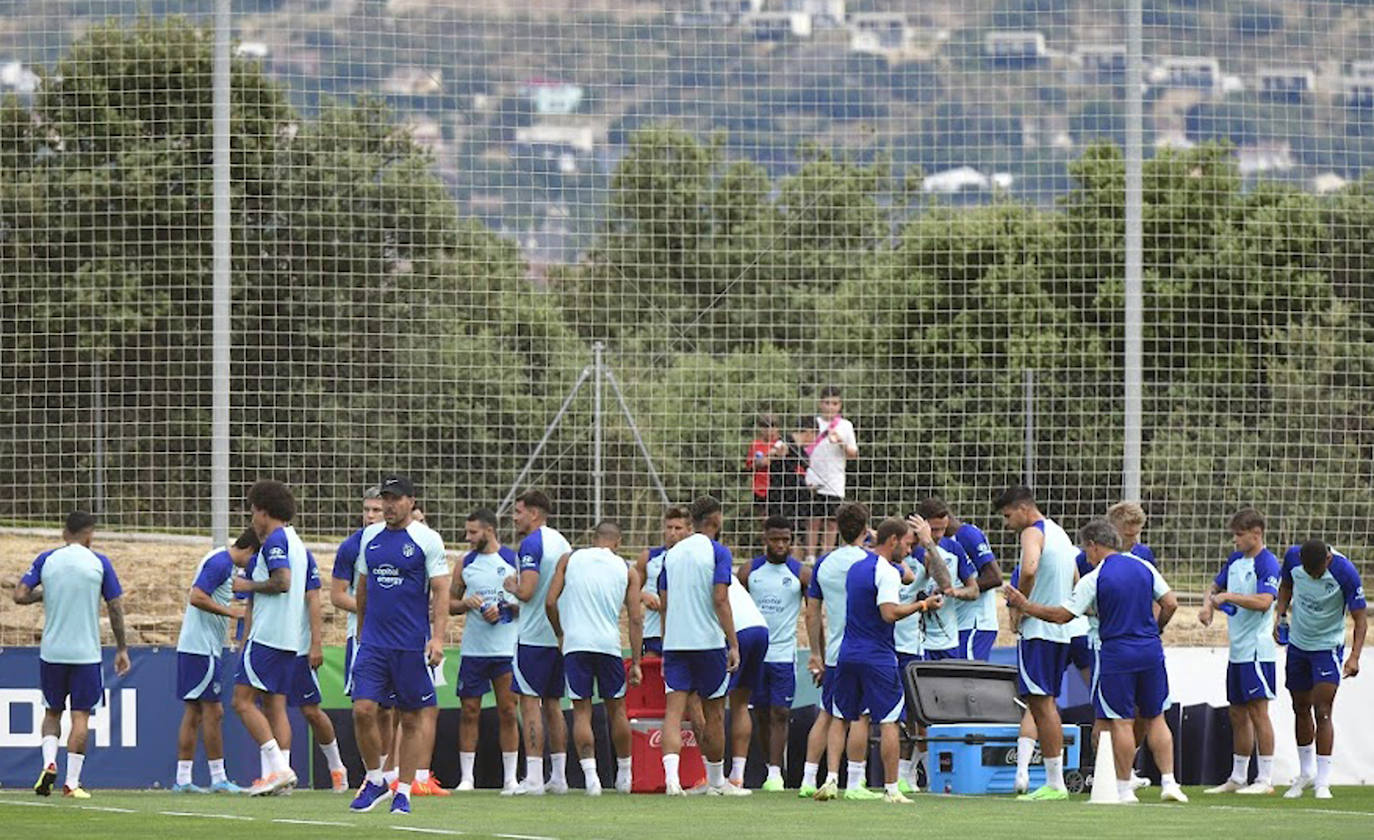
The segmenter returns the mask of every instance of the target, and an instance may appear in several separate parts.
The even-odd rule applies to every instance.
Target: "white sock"
[[[551,766],[550,783],[554,785],[566,784],[566,770],[567,752],[557,752],[550,755]]]
[[[1316,754],[1315,742],[1304,745],[1298,745],[1297,750],[1300,766],[1300,775],[1305,778],[1310,779],[1315,779],[1317,755]]]
[[[856,789],[864,785],[866,770],[866,762],[847,761],[847,771],[846,788],[850,790]]]
[[[527,765],[525,783],[528,785],[544,785],[543,762],[542,757],[527,757],[526,763]]]
[[[188,760],[178,760],[176,772],[176,785],[189,785],[192,780],[192,768],[193,762]]]
[[[1273,755],[1260,755],[1258,758],[1258,773],[1256,781],[1265,785],[1269,785],[1272,783],[1273,769]]]
[[[804,768],[802,782],[802,787],[808,787],[812,788],[816,787],[817,776],[819,768],[818,763],[812,762],[804,762]]]
[[[77,753],[69,751],[67,757],[67,775],[65,785],[70,788],[74,789],[80,787],[80,777],[84,761],[84,754]]]
[[[502,752],[503,786],[514,786],[517,782],[518,751]],[[473,774],[474,770],[475,752],[461,754],[460,758],[463,762],[463,778],[475,780]]]
[[[474,781],[473,777],[475,760],[475,752],[459,752],[461,778],[465,781]],[[511,753],[502,753],[504,777],[508,777],[513,775],[513,767],[508,766],[507,758]]]
[[[782,780],[782,774],[781,767],[777,765],[767,765],[767,776],[768,780]]]
[[[1240,785],[1245,785],[1247,781],[1250,756],[1244,755],[1233,754],[1233,768],[1230,780]]]
[[[1177,785],[1174,775],[1170,773],[1161,773],[1161,788],[1165,789],[1173,787]]]
[[[665,783],[670,786],[680,785],[679,772],[679,766],[680,756],[677,754],[664,753],[662,759],[665,775]]]
[[[268,766],[271,772],[288,772],[290,769],[288,761],[280,749],[275,739],[270,739],[260,747],[260,754],[264,755],[268,761]]]
[[[59,745],[57,736],[43,736],[41,742],[43,767],[55,766]]]
[[[1330,778],[1333,760],[1331,756],[1322,756],[1318,755],[1315,760],[1316,769],[1315,774],[1315,786],[1320,787],[1330,787]]]
[[[884,786],[885,791],[890,795],[895,795],[900,792],[897,782],[893,782],[889,783],[885,783]]]
[[[212,783],[218,783],[227,781],[227,776],[224,764],[224,758],[219,759],[210,759],[208,762]]]
[[[838,784],[838,771],[827,770],[825,781],[825,784]]]
[[[430,770],[417,768],[414,782],[422,784],[428,782],[430,775]]]
[[[587,789],[600,784],[596,758],[590,758],[580,759],[579,762],[583,772],[585,781],[584,783]]]
[[[266,752],[263,752],[260,747],[260,771],[259,778],[266,779],[272,774],[273,770],[271,761]]]
[[[1044,762],[1046,771],[1047,785],[1060,790],[1066,790],[1063,774],[1063,756],[1061,755],[1053,758],[1045,757]]]
[[[379,762],[379,767],[383,769],[387,768],[389,755],[387,754],[381,754]]]
[[[926,761],[928,753],[917,748],[917,749],[913,751],[913,768],[913,779],[917,767]]]
[[[1116,782],[1119,799],[1120,798],[1124,800],[1134,795],[1131,780],[1128,779],[1124,781],[1119,780]]]
[[[411,792],[411,783],[398,782],[396,793],[397,796],[409,797]]]
[[[632,760],[629,756],[624,758],[617,758],[617,764],[616,787],[630,787],[632,779]]]
[[[913,774],[913,762],[909,759],[899,759],[899,763],[898,774],[899,778],[910,779]]]
[[[379,768],[367,770],[365,774],[365,782],[378,786],[385,785],[385,780],[384,773],[380,766]]]
[[[724,766],[723,761],[706,761],[705,764],[708,786],[715,788],[719,788],[725,783]]]
[[[1018,777],[1028,776],[1030,763],[1037,740],[1028,737],[1018,737],[1017,744],[1017,769],[1016,773]]]
[[[743,785],[743,778],[747,761],[747,757],[733,757],[730,775],[730,781]]]
[[[393,782],[399,782],[399,768],[394,768],[384,772],[383,777],[386,784],[389,785]]]
[[[337,740],[328,744],[319,744],[320,749],[326,758],[330,772],[344,771],[345,767],[341,758]]]

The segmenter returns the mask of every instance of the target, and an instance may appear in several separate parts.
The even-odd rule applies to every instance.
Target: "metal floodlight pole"
[[[1122,479],[1122,494],[1124,499],[1137,500],[1141,497],[1143,387],[1143,168],[1143,23],[1142,0],[1127,0],[1127,52],[1125,136],[1124,349],[1123,370],[1124,411]]]
[[[604,342],[598,341],[593,343],[593,363],[595,371],[593,382],[593,522],[598,523],[602,520],[604,476],[603,457],[603,389],[604,367],[603,360]]]
[[[231,66],[230,50],[231,0],[214,0],[214,17],[212,83],[212,116],[213,136],[212,159],[213,188],[212,301],[212,361],[211,496],[211,531],[214,545],[224,545],[228,542],[229,508],[230,336],[231,298],[231,196],[230,192]]]
[[[497,509],[497,516],[503,515],[513,501],[523,482],[552,436],[585,382],[593,373],[593,365],[588,365],[583,370],[554,417],[547,426],[543,436],[521,470]]]
[[[665,506],[671,505],[671,501],[656,469],[651,456],[634,419],[631,411],[620,387],[612,371],[608,367],[605,371],[606,377],[617,399],[635,442],[646,463],[651,479],[656,487]]]

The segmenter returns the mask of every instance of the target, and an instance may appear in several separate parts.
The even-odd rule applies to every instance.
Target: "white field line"
[[[157,813],[161,815],[179,817],[202,818],[244,821],[253,821],[255,817],[225,814],[171,811],[158,811]]]
[[[428,834],[451,836],[459,836],[465,833],[461,831],[444,829],[428,828],[409,826],[391,826],[391,830]]]
[[[274,818],[270,821],[274,823],[315,826],[336,827],[355,827],[352,823],[303,819]]]
[[[500,838],[508,838],[508,840],[559,840],[557,838],[539,835],[509,834],[494,834],[493,837]]]

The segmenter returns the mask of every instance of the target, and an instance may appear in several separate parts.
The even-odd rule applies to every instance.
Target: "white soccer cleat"
[[[622,775],[618,775],[615,784],[615,789],[617,793],[624,794],[628,794],[632,792],[632,778],[629,773]]]
[[[678,782],[668,782],[665,787],[665,795],[679,797],[686,796],[686,793]]]
[[[1132,790],[1138,790],[1150,787],[1152,784],[1151,780],[1147,778],[1139,776],[1133,773],[1130,781]]]
[[[706,792],[707,796],[726,796],[733,797],[748,796],[752,795],[752,790],[727,782],[722,785],[708,788]]]
[[[455,791],[460,792],[469,792],[475,790],[475,786],[472,780],[465,778],[454,788]]]
[[[1315,798],[1319,800],[1329,800],[1333,798],[1331,790],[1329,786],[1317,786],[1314,790]]]
[[[520,796],[542,796],[545,792],[545,783],[534,781],[527,777],[525,780],[519,783],[513,792],[513,795]]]
[[[563,795],[568,793],[570,789],[569,786],[565,780],[561,780],[556,782],[551,781],[543,787],[543,792],[556,795]]]
[[[1133,791],[1131,791],[1120,795],[1118,800],[1120,804],[1139,804],[1139,800]]]
[[[1188,803],[1189,799],[1180,786],[1176,784],[1164,787],[1161,791],[1160,797],[1161,801],[1171,801],[1181,803]]]
[[[1312,786],[1314,779],[1310,777],[1300,775],[1293,780],[1291,785],[1283,795],[1284,799],[1298,799],[1303,795],[1308,787]]]
[[[1263,782],[1257,781],[1240,789],[1235,792],[1241,795],[1270,795],[1274,793],[1274,788],[1270,785]]]
[[[817,801],[832,801],[838,798],[839,794],[837,782],[830,780],[821,785],[817,790],[813,797]]]
[[[1015,777],[1013,793],[1019,795],[1029,793],[1029,776],[1019,774]]]
[[[1232,779],[1228,778],[1225,782],[1220,785],[1207,789],[1203,792],[1209,795],[1239,792],[1244,786]]]
[[[593,778],[588,780],[585,790],[586,796],[601,796],[603,792],[603,788],[599,780]]]
[[[265,779],[260,780],[258,784],[249,789],[248,794],[254,796],[272,795],[292,788],[297,782],[296,774],[289,769],[283,772],[274,773]]]

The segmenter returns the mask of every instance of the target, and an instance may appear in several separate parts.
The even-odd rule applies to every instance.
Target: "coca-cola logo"
[[[682,746],[687,747],[696,747],[697,743],[694,732],[689,729],[682,729],[681,734]],[[649,747],[659,749],[662,747],[662,728],[652,730],[649,734]]]

